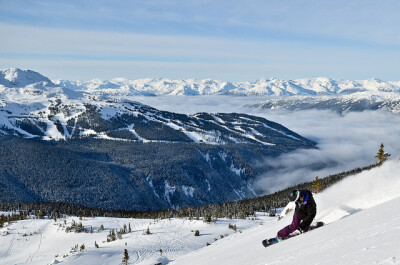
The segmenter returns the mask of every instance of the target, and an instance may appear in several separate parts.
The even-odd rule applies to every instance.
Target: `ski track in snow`
[[[37,250],[34,253],[30,254],[30,255],[26,261],[26,264],[30,259],[31,263],[33,261],[33,257],[39,252],[41,245],[43,237],[43,233],[41,228],[40,228],[39,224],[35,224],[38,228],[40,232],[40,239]],[[46,227],[48,225],[47,223]]]
[[[10,244],[7,250],[3,256],[3,258],[7,257],[10,253],[12,249],[15,239],[16,235],[16,234],[15,232],[10,242]]]

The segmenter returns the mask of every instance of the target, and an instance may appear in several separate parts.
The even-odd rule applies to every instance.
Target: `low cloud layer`
[[[385,146],[385,151],[391,154],[391,158],[396,160],[400,155],[400,115],[383,110],[375,111],[354,112],[341,115],[334,112],[317,110],[289,112],[281,111],[275,111],[259,112],[253,109],[240,107],[245,104],[254,103],[262,101],[261,97],[234,97],[216,96],[194,97],[180,97],[173,97],[135,98],[136,100],[160,109],[190,114],[198,112],[241,112],[261,116],[283,125],[307,138],[316,141],[319,149],[305,150],[300,150],[272,159],[267,159],[263,162],[275,168],[274,172],[268,172],[256,178],[255,185],[256,189],[262,193],[269,193],[302,182],[312,180],[317,176],[321,177],[369,165],[376,162],[375,156],[382,142]]]
[[[321,177],[372,164],[376,162],[375,156],[382,142],[385,146],[385,151],[390,153],[392,159],[400,156],[400,145],[398,140],[400,135],[400,115],[382,110],[378,111],[371,111],[347,113],[342,116],[329,111],[306,111],[286,113],[268,113],[265,117],[280,123],[308,138],[318,142],[318,150],[299,150],[295,152],[283,155],[275,159],[264,162],[276,168],[276,171],[257,177],[256,188],[268,193],[301,182],[312,180],[317,176]]]

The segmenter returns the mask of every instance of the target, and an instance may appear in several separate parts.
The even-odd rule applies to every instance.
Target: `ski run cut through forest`
[[[244,219],[219,219],[214,222],[208,223],[203,220],[191,220],[187,218],[147,219],[96,217],[95,218],[68,216],[55,219],[29,219],[5,224],[0,230],[0,264],[119,264],[123,262],[125,248],[129,257],[126,264],[211,264],[238,264],[270,265],[277,264],[297,264],[301,261],[312,264],[400,264],[400,160],[389,160],[382,165],[349,177],[315,195],[318,211],[314,222],[321,221],[327,225],[315,230],[295,237],[266,248],[262,246],[261,241],[266,238],[274,237],[279,230],[291,222],[293,211],[288,211],[294,206],[289,203],[285,209],[280,209],[282,218],[270,217],[263,212],[258,212],[255,217]],[[76,233],[81,229],[86,229],[87,232]]]

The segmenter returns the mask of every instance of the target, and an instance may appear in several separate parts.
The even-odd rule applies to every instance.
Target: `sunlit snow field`
[[[208,224],[200,220],[176,219],[177,218],[159,220],[145,219],[115,218],[100,217],[79,219],[78,217],[71,217],[61,218],[56,221],[47,219],[43,220],[22,220],[0,229],[0,264],[18,264],[22,263],[37,264],[45,264],[61,262],[65,264],[117,264],[121,262],[124,249],[128,250],[130,258],[129,264],[154,264],[160,262],[164,263],[203,247],[208,243],[213,243],[221,238],[235,234],[234,230],[228,228],[229,224],[236,225],[238,235],[243,230],[253,227],[259,226],[260,223],[273,222],[273,219],[260,214],[259,220],[235,220],[221,219],[214,223]],[[120,230],[125,225],[133,230],[123,235],[121,239],[111,242],[105,242],[111,229]],[[83,226],[89,230],[91,226],[94,233],[78,233],[72,232],[66,233],[65,227],[71,225],[72,219],[76,222],[82,222]],[[85,252],[70,252],[77,243],[79,247],[83,244],[85,245]],[[150,235],[143,234],[149,227]],[[200,236],[195,236],[196,229],[200,231]],[[98,231],[102,224],[105,230]],[[100,248],[95,248],[95,240]]]
[[[318,207],[318,213],[315,220],[325,222],[326,226],[283,242],[265,249],[261,244],[262,239],[275,236],[277,231],[291,222],[292,211],[279,221],[277,217],[269,217],[259,212],[256,220],[238,220],[220,219],[215,223],[207,224],[200,220],[174,219],[153,220],[95,217],[97,218],[83,218],[82,223],[86,228],[93,227],[93,233],[65,233],[64,219],[52,220],[26,220],[17,222],[0,229],[0,264],[96,264],[119,264],[122,260],[124,248],[128,250],[130,258],[129,264],[258,264],[298,264],[298,260],[307,259],[309,264],[399,264],[400,226],[400,160],[395,160],[384,163],[384,165],[348,178],[315,196]],[[124,225],[131,226],[132,231],[113,242],[105,242],[110,229],[121,229]],[[85,252],[71,252],[71,247],[85,245]],[[73,219],[79,223],[78,217],[66,217],[66,225],[70,225]],[[236,224],[237,232],[228,228],[229,224]],[[151,231],[151,235],[143,235],[147,228]],[[195,230],[199,230],[201,236],[194,236]],[[106,230],[97,231],[102,224]],[[95,240],[100,248],[94,247]]]

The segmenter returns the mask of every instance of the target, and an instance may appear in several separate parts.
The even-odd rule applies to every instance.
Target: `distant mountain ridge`
[[[331,95],[345,95],[362,92],[385,92],[400,93],[400,81],[396,81],[388,82],[374,78],[363,80],[338,80],[327,78],[319,78],[288,80],[282,80],[274,78],[267,79],[263,78],[252,82],[229,82],[209,79],[201,80],[188,79],[174,80],[161,78],[157,79],[148,78],[144,79],[132,80],[124,78],[115,78],[111,80],[105,80],[95,79],[88,81],[52,80],[36,72],[29,70],[23,70],[16,68],[9,68],[11,69],[0,70],[0,86],[22,88],[28,86],[34,86],[40,84],[46,87],[60,87],[92,94],[111,95],[155,96],[164,95],[185,95],[189,96],[206,95],[228,95],[251,96],[287,96],[300,95],[304,96]]]
[[[280,109],[292,111],[301,110],[327,110],[334,111],[340,114],[347,112],[359,112],[369,110],[374,110],[385,109],[394,113],[400,113],[400,95],[392,92],[382,92],[378,93],[368,92],[359,92],[353,94],[337,96],[300,96],[282,97],[267,99],[259,103],[245,105],[245,107],[254,108],[261,110],[276,110]]]
[[[352,81],[354,80],[337,80],[326,78],[320,78],[289,80],[280,80],[275,78],[267,79],[259,79],[254,82],[229,82],[214,80],[195,80],[191,79],[183,80],[157,79],[148,79],[130,80],[121,78],[117,78],[108,81],[104,81],[96,79],[87,82],[59,80],[52,81],[56,84],[71,89],[100,94],[129,95],[155,96],[164,95],[185,95],[189,96],[208,95],[228,95],[251,96],[281,96],[304,95],[342,95],[368,91],[373,92],[391,92],[400,93],[400,88],[399,82],[387,82],[373,78],[366,80]]]

